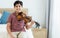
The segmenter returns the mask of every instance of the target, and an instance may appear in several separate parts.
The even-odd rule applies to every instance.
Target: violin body
[[[22,20],[22,12],[21,12],[17,14],[16,17],[18,21]]]
[[[28,16],[22,12],[20,12],[20,14],[19,12],[17,16],[16,16],[18,21],[23,20],[24,20],[25,24],[28,22],[30,22],[32,20],[31,16]]]

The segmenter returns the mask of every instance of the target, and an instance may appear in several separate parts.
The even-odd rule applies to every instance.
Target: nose
[[[18,6],[17,8],[19,9],[21,7]]]

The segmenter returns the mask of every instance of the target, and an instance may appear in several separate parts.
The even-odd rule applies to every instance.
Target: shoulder
[[[13,17],[15,13],[11,13],[9,17]]]

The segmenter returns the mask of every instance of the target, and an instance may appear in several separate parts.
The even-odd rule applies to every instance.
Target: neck
[[[15,13],[20,13],[21,11],[17,12]]]

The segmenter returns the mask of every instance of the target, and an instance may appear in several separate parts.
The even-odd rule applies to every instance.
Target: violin
[[[20,12],[20,14],[19,12],[17,16],[16,16],[18,21],[24,20],[25,25],[26,23],[31,21],[32,20],[31,16],[28,16],[22,12]]]

